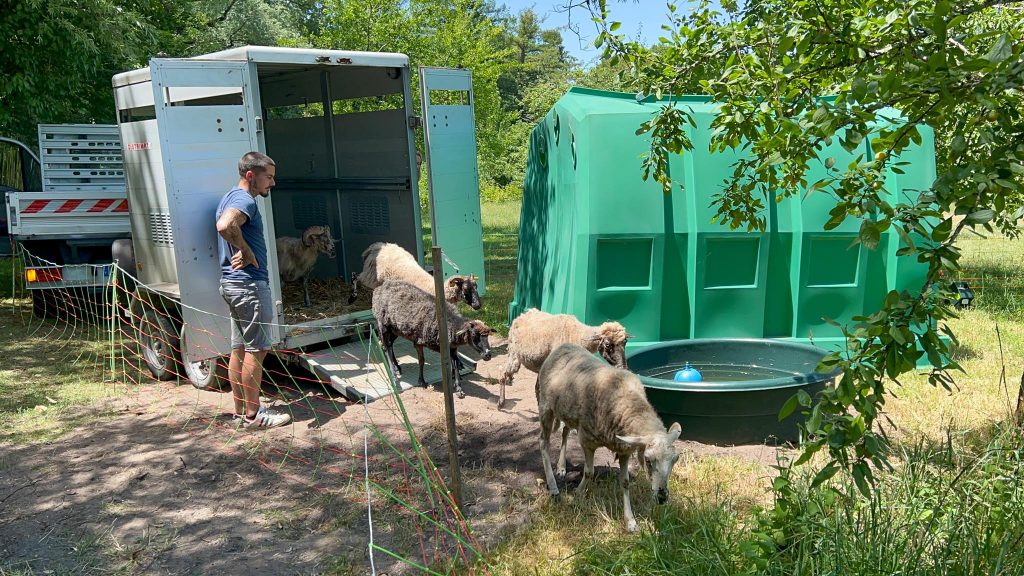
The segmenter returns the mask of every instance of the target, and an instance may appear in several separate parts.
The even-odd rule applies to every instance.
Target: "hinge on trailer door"
[[[416,115],[409,115],[409,125],[410,129],[415,129],[419,128],[422,124],[421,117]]]

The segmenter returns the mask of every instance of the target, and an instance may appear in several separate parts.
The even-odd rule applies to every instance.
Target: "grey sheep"
[[[434,295],[426,292],[407,282],[389,279],[374,290],[372,296],[372,309],[383,345],[394,374],[399,377],[401,373],[393,348],[396,338],[402,337],[411,341],[416,349],[420,371],[418,385],[425,387],[423,347],[440,352],[440,342]],[[464,397],[457,361],[457,347],[468,345],[479,352],[485,361],[491,358],[489,342],[490,329],[483,321],[466,319],[459,314],[453,305],[446,303],[448,337],[450,348],[447,352],[452,368],[455,391],[460,398]]]
[[[630,336],[619,322],[606,322],[598,326],[588,326],[570,314],[552,314],[531,308],[516,318],[510,327],[508,339],[508,353],[501,380],[498,404],[499,410],[505,402],[505,387],[512,384],[514,376],[521,366],[536,373],[553,349],[564,343],[573,343],[582,346],[591,352],[598,352],[609,364],[626,369],[626,343]]]
[[[397,244],[377,242],[372,244],[362,253],[363,261],[362,272],[352,274],[351,293],[348,303],[354,303],[358,296],[357,287],[359,283],[373,290],[388,280],[400,280],[405,281],[432,295],[434,294],[434,277],[420,266],[415,257]],[[475,310],[480,309],[481,305],[475,275],[453,275],[444,281],[445,301],[455,304],[461,300]]]
[[[578,344],[562,344],[551,353],[541,367],[537,382],[538,410],[541,427],[541,454],[547,485],[551,495],[557,498],[559,491],[549,455],[551,433],[558,421],[564,422],[562,449],[559,458],[559,474],[565,476],[565,441],[568,429],[577,428],[585,459],[584,475],[578,490],[584,490],[594,473],[593,458],[597,447],[606,447],[617,456],[620,466],[618,477],[623,496],[624,515],[628,531],[636,531],[637,525],[630,504],[628,464],[631,456],[636,451],[648,474],[653,492],[657,495],[658,503],[664,503],[668,496],[668,483],[672,469],[678,459],[674,444],[681,432],[680,424],[674,422],[668,431],[648,401],[642,384],[636,375],[626,370],[609,366]]]
[[[311,304],[308,292],[308,276],[315,264],[317,259],[321,254],[333,259],[336,255],[334,243],[329,226],[309,226],[303,233],[301,238],[289,237],[281,237],[276,240],[277,257],[280,277],[283,282],[294,282],[301,279],[303,283],[304,304],[308,308]]]

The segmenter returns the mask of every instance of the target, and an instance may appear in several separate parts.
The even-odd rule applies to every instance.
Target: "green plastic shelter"
[[[851,218],[830,232],[823,229],[835,200],[823,191],[766,204],[767,229],[763,234],[730,229],[712,221],[716,211],[711,201],[732,173],[735,153],[710,153],[711,124],[717,107],[698,96],[674,97],[675,104],[690,111],[697,126],[686,127],[694,150],[671,157],[669,167],[674,192],[666,196],[657,182],[642,180],[641,155],[649,150],[650,137],[635,133],[666,101],[637,100],[635,95],[573,88],[559,100],[532,132],[523,198],[515,295],[509,307],[510,321],[531,306],[552,313],[571,313],[589,325],[617,319],[634,335],[630,348],[683,338],[746,337],[788,338],[832,349],[843,344],[841,331],[824,320],[824,316],[846,324],[856,315],[878,309],[888,289],[920,290],[927,268],[913,257],[896,257],[900,239],[894,230],[887,231],[875,252],[854,243],[861,221]],[[921,144],[902,153],[903,174],[887,173],[886,190],[902,201],[913,201],[935,178],[933,133],[923,129]],[[824,161],[831,156],[843,167],[861,153],[847,153],[837,141],[820,152],[820,163],[807,175],[810,183],[825,173]],[[871,158],[870,137],[862,142],[864,157]]]

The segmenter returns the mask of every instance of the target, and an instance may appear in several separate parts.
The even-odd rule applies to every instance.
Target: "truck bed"
[[[36,192],[8,192],[9,227],[11,235],[18,239],[117,237],[130,237],[130,225],[126,193],[123,189],[118,191]]]

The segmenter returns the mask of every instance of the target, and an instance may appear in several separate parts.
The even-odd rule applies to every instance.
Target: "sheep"
[[[435,296],[426,292],[407,282],[396,280],[387,280],[372,292],[372,310],[384,348],[394,374],[399,377],[401,373],[393,348],[394,341],[400,336],[411,341],[416,348],[419,366],[419,385],[425,388],[423,347],[440,352],[439,328],[436,315]],[[464,319],[457,311],[454,305],[445,303],[449,347],[448,354],[452,369],[455,392],[461,399],[466,395],[461,387],[461,379],[457,362],[457,346],[470,345],[479,352],[484,360],[490,360],[491,354],[488,338],[492,331],[483,321]]]
[[[352,274],[351,291],[348,303],[352,304],[358,297],[357,288],[358,282],[373,290],[387,280],[403,280],[432,295],[435,293],[433,276],[421,267],[414,256],[397,244],[378,242],[372,244],[362,253],[363,267],[361,272]],[[479,310],[481,306],[475,275],[453,275],[444,282],[445,301],[455,304],[462,300],[475,310]]]
[[[505,402],[505,387],[512,384],[513,378],[521,365],[534,372],[538,371],[545,360],[554,348],[563,343],[575,343],[593,352],[597,352],[612,365],[623,369],[627,368],[625,349],[627,339],[631,337],[619,322],[606,322],[598,326],[587,326],[569,314],[551,314],[531,308],[515,319],[510,327],[508,339],[508,355],[501,380],[498,404],[499,410]]]
[[[577,428],[585,459],[584,476],[577,490],[583,491],[594,474],[593,458],[596,448],[603,446],[612,451],[619,460],[618,482],[622,490],[626,527],[631,533],[637,530],[637,524],[632,512],[628,487],[628,464],[632,453],[637,452],[646,469],[659,505],[667,500],[669,476],[678,458],[673,442],[680,436],[681,428],[677,421],[667,430],[648,400],[639,378],[627,370],[607,365],[586,349],[576,344],[566,343],[555,349],[543,363],[538,374],[537,387],[538,412],[541,426],[541,454],[548,489],[552,497],[558,497],[559,491],[549,456],[550,435],[557,421],[564,421],[567,428]],[[564,438],[567,433],[563,432],[563,450],[559,461],[560,473],[564,477]]]
[[[308,276],[320,254],[326,255],[330,258],[334,258],[336,254],[330,228],[326,226],[314,226],[307,227],[303,233],[301,239],[293,237],[281,237],[276,240],[277,257],[280,277],[283,282],[293,282],[301,279],[303,283],[304,305],[308,308],[311,304],[308,292]]]

